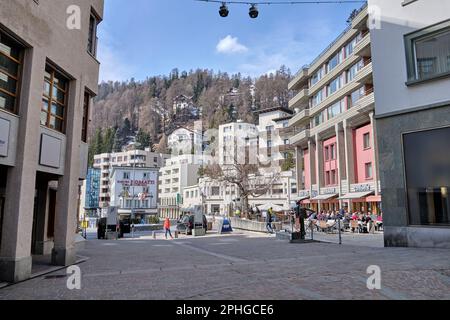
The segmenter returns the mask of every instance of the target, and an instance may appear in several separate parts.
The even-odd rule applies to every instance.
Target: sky
[[[294,74],[304,65],[309,63],[340,34],[348,26],[346,22],[352,10],[362,7],[362,3],[344,4],[259,5],[259,17],[251,20],[248,14],[249,5],[229,4],[230,15],[225,19],[218,15],[220,4],[199,2],[192,0],[105,0],[104,18],[99,27],[98,57],[101,63],[100,72],[100,81],[125,81],[130,79],[143,80],[151,76],[169,74],[172,69],[177,68],[181,71],[194,70],[198,68],[247,75],[254,77],[277,70],[282,65],[286,65]],[[272,0],[277,3],[282,0]]]

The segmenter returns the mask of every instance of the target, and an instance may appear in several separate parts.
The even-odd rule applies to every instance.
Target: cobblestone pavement
[[[377,246],[351,245],[350,239],[342,246],[332,243],[290,244],[285,241],[276,240],[273,236],[242,232],[231,235],[211,235],[203,238],[182,237],[175,240],[164,240],[161,233],[156,240],[150,235],[136,235],[140,238],[112,241],[90,240],[79,254],[91,259],[79,265],[82,272],[82,290],[67,290],[65,270],[0,289],[0,299],[209,299],[260,299],[264,300],[291,299],[450,299],[450,250],[401,248],[382,248]],[[365,272],[370,264],[381,267],[381,290],[368,290],[366,283],[369,275]],[[354,235],[354,243],[358,242],[358,237]]]

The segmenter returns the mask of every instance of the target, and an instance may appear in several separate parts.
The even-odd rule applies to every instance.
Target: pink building
[[[290,107],[296,111],[288,123],[294,133],[289,140],[296,150],[298,190],[298,199],[309,205],[316,210],[337,210],[342,207],[347,207],[349,211],[359,211],[375,213],[381,213],[381,195],[377,169],[377,163],[374,122],[374,100],[371,56],[370,35],[367,25],[368,13],[365,5],[354,18],[349,28],[308,66],[301,69],[288,86],[297,93],[290,102]]]

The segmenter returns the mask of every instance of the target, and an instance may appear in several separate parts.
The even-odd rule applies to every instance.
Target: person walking
[[[173,238],[173,237],[171,233],[171,229],[170,231],[171,225],[170,220],[168,217],[165,219],[164,226],[165,231],[165,235],[166,241],[168,237],[168,233],[170,236],[172,240]]]
[[[272,226],[272,213],[273,209],[271,208],[267,211],[266,220],[266,227],[268,231],[268,232],[272,234],[274,232]]]

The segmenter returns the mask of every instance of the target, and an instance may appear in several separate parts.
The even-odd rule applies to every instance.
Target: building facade
[[[160,217],[164,218],[168,217],[175,220],[181,216],[183,204],[183,189],[188,186],[192,186],[198,184],[200,164],[196,160],[194,155],[181,155],[166,160],[165,166],[160,169],[159,174],[158,193],[159,197],[158,208],[158,213]]]
[[[357,211],[381,214],[381,193],[379,180],[375,121],[374,114],[374,100],[371,52],[371,35],[368,26],[368,9],[365,5],[354,16],[347,29],[309,65],[303,67],[289,84],[289,88],[297,93],[290,102],[290,107],[296,111],[289,121],[289,129],[291,133],[290,143],[295,147],[295,154],[297,171],[298,199],[315,210],[334,210],[345,208],[352,212]]]
[[[110,179],[111,171],[114,166],[119,166],[130,167],[134,166],[138,167],[155,168],[161,168],[164,164],[166,159],[170,157],[169,155],[152,152],[148,149],[144,150],[133,150],[121,152],[96,155],[94,157],[94,162],[93,167],[97,169],[101,170],[101,187],[99,197],[99,208],[106,208],[110,206],[111,196],[110,190],[111,186]]]
[[[111,191],[111,197],[110,206],[117,207],[120,215],[126,216],[130,216],[136,221],[142,221],[147,223],[150,216],[157,214],[158,186],[157,188],[159,168],[135,167],[119,167],[113,166],[110,177]]]
[[[372,49],[374,66],[375,104],[379,151],[381,184],[383,189],[384,224],[385,246],[435,247],[450,248],[450,92],[450,5],[449,1],[429,0],[404,1],[400,0],[385,1],[381,0],[369,0],[369,6],[373,6],[374,19],[379,20],[379,27],[372,30]]]
[[[97,93],[99,65],[96,56],[97,39],[96,30],[103,14],[103,0],[64,0],[58,1],[42,0],[38,1],[15,0],[0,2],[0,208],[0,280],[15,282],[30,278],[34,255],[52,255],[52,264],[66,266],[76,262],[75,238],[79,189],[79,181],[86,178],[87,164],[87,136],[91,99]],[[72,4],[80,8],[80,28],[70,28],[68,9]]]

